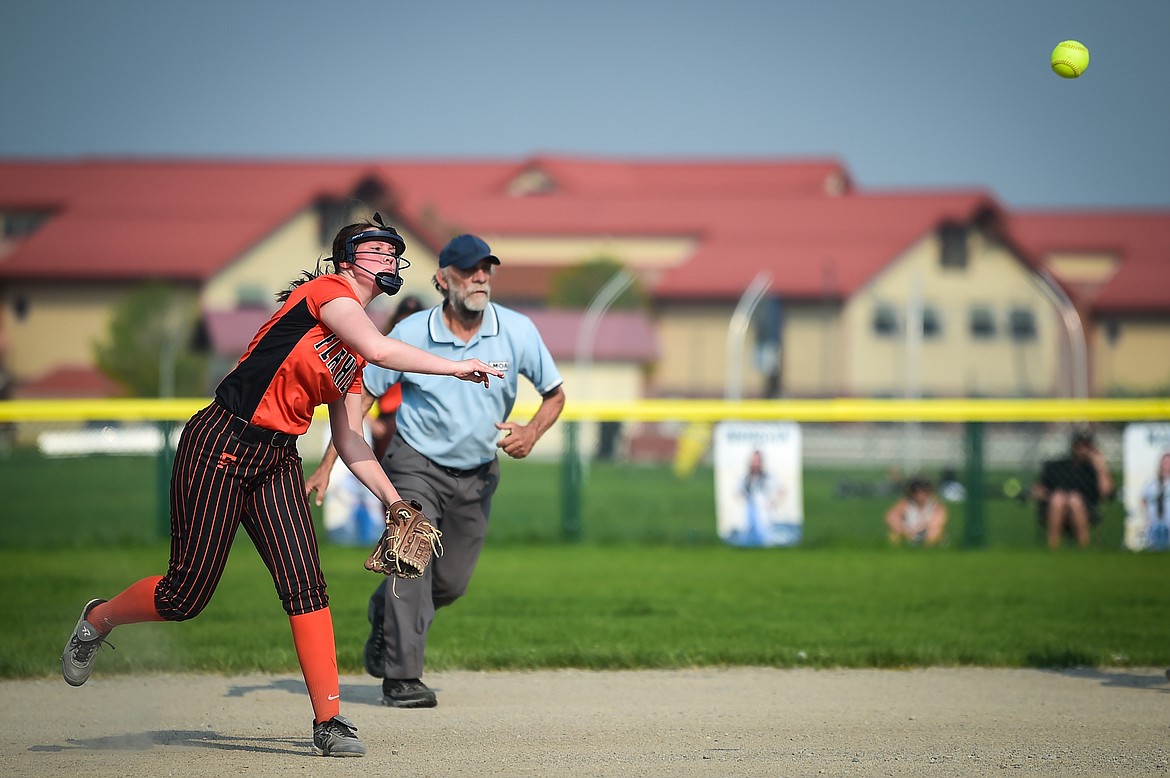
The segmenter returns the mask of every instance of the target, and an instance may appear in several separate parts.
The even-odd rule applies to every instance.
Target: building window
[[[1013,341],[1022,342],[1035,340],[1037,336],[1035,317],[1032,309],[1020,308],[1014,308],[1009,313],[1009,332]]]
[[[887,303],[878,303],[874,308],[872,325],[874,334],[880,337],[891,337],[897,335],[899,328],[897,313],[893,306]]]
[[[3,238],[12,240],[23,238],[32,234],[47,220],[49,214],[38,212],[10,212],[1,215],[0,222]]]
[[[348,225],[351,211],[349,203],[345,200],[322,195],[318,200],[316,206],[318,221],[318,240],[322,246],[331,248],[333,239],[343,226]]]
[[[557,188],[556,181],[543,170],[531,167],[515,176],[508,185],[508,194],[514,197],[521,197],[533,195],[540,195],[556,193]]]
[[[942,324],[941,317],[937,309],[933,306],[927,305],[922,309],[922,333],[925,338],[930,339],[942,337]]]
[[[1115,346],[1121,337],[1122,331],[1121,323],[1116,319],[1109,319],[1104,322],[1106,340],[1111,346]]]
[[[978,340],[991,339],[996,336],[996,326],[994,316],[992,311],[989,307],[981,306],[972,309],[970,316],[969,329],[971,337]]]
[[[257,308],[264,309],[270,307],[271,296],[267,290],[259,284],[253,283],[245,283],[239,285],[236,290],[237,308],[244,309],[253,309]]]
[[[27,296],[23,293],[16,293],[11,301],[12,311],[16,321],[23,322],[28,316],[30,303]]]
[[[966,269],[968,260],[967,251],[967,230],[961,225],[952,223],[942,224],[939,229],[940,249],[940,263],[943,268],[960,269]]]

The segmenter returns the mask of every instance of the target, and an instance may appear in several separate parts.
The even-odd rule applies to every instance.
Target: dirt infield
[[[8,776],[91,775],[277,775],[323,773],[328,775],[507,776],[973,776],[986,775],[1121,776],[1170,774],[1170,685],[1162,668],[1058,671],[973,669],[875,670],[782,670],[748,669],[634,672],[435,673],[426,679],[440,693],[438,709],[405,711],[382,707],[376,680],[354,675],[342,678],[343,713],[355,721],[371,753],[364,759],[320,759],[311,755],[308,699],[299,675],[249,676],[170,675],[101,677],[100,670],[86,686],[74,690],[59,680],[4,682],[0,774]]]

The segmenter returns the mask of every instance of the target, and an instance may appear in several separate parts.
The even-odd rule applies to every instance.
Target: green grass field
[[[594,464],[582,500],[583,541],[560,544],[560,466],[552,462],[508,462],[494,507],[490,540],[467,597],[437,617],[428,652],[429,669],[644,668],[722,665],[881,667],[959,665],[1052,667],[1170,664],[1170,556],[1122,552],[1120,506],[1109,505],[1093,549],[1049,552],[1042,546],[1030,506],[1001,498],[989,501],[986,549],[962,549],[963,505],[952,506],[952,541],[945,549],[888,549],[880,516],[890,496],[841,497],[842,482],[882,485],[877,473],[813,471],[805,474],[806,538],[793,549],[733,549],[719,543],[714,532],[712,471],[679,482],[666,467]],[[111,596],[139,577],[165,572],[168,546],[156,538],[158,464],[151,458],[94,457],[47,462],[20,450],[0,467],[6,506],[0,525],[0,616],[6,628],[0,641],[0,678],[56,676],[60,650],[86,599]],[[130,625],[113,633],[116,651],[102,650],[98,673],[186,670],[294,672],[297,666],[287,622],[266,571],[242,532],[219,590],[207,611],[191,623]],[[359,672],[367,597],[379,579],[361,568],[366,550],[321,544],[331,592],[341,672]]]
[[[1059,552],[854,549],[736,549],[724,547],[526,546],[520,544],[487,549],[467,597],[437,617],[427,658],[430,669],[651,668],[720,665],[883,667],[958,665],[1039,667],[1157,665],[1170,662],[1165,614],[1170,610],[1170,557],[1085,551]],[[288,625],[266,572],[247,539],[242,535],[214,601],[200,618],[180,624],[144,624],[120,628],[111,636],[117,651],[102,650],[98,672],[197,670],[221,672],[294,671],[297,667]],[[6,595],[0,607],[4,630],[0,677],[55,676],[59,653],[83,603],[92,596],[110,596],[137,578],[165,570],[166,547],[126,549],[0,551],[0,575]],[[329,580],[341,671],[359,673],[367,597],[378,579],[361,568],[364,550],[327,546],[323,562]]]

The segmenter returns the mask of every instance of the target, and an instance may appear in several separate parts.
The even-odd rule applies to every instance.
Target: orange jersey
[[[287,301],[257,333],[236,366],[218,386],[215,394],[217,402],[238,417],[264,428],[299,435],[308,429],[317,406],[337,400],[345,393],[361,393],[361,382],[357,379],[367,362],[320,322],[320,309],[328,301],[345,296],[359,300],[347,280],[333,274],[327,274],[306,282],[292,291]]]

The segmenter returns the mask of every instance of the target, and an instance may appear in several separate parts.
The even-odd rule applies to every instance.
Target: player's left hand
[[[323,506],[325,497],[331,478],[331,468],[321,465],[305,480],[306,496],[310,495],[314,490],[317,492],[316,499],[316,506]]]
[[[536,431],[525,425],[514,422],[504,422],[494,425],[499,429],[508,432],[505,436],[497,442],[497,447],[501,449],[509,456],[516,459],[525,458],[533,449],[537,441]]]
[[[452,375],[462,380],[478,383],[482,383],[486,388],[489,384],[489,376],[503,377],[503,373],[499,370],[478,359],[469,359],[456,362]]]

